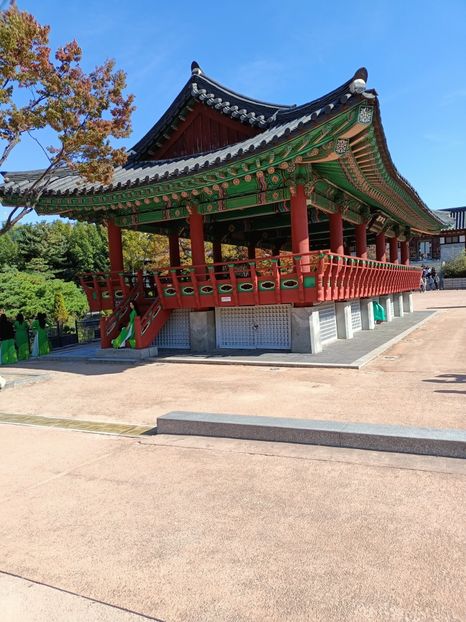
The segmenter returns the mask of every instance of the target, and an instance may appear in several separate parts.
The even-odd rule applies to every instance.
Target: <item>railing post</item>
[[[210,266],[212,265],[208,266],[208,270],[209,278],[213,292],[214,301],[216,306],[219,306],[219,296],[215,271],[216,266]]]
[[[281,302],[281,293],[280,286],[281,282],[280,277],[280,272],[278,263],[279,259],[272,259],[272,266],[273,278],[275,285],[275,302]]]
[[[256,261],[249,261],[250,272],[251,276],[251,280],[253,284],[253,289],[254,301],[256,305],[259,304],[258,280],[256,268]]]
[[[236,275],[234,271],[234,264],[228,264],[228,265],[230,281],[232,286],[232,295],[233,301],[235,305],[238,305],[238,295],[237,282]]]
[[[293,255],[293,267],[298,283],[298,297],[300,302],[303,302],[305,298],[304,285],[303,269],[302,260],[302,255]],[[309,256],[307,256],[307,260],[309,261]]]
[[[193,289],[193,293],[197,309],[198,308],[200,307],[200,299],[198,287],[198,273],[197,275],[198,268],[196,267],[191,267],[190,270],[190,277],[191,285]]]

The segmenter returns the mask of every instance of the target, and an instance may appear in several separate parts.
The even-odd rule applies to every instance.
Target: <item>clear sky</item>
[[[86,70],[110,57],[115,58],[118,66],[127,72],[129,91],[135,94],[137,108],[133,120],[133,136],[124,143],[130,147],[156,122],[188,79],[191,60],[197,60],[206,74],[233,89],[253,97],[279,103],[303,103],[325,94],[350,78],[358,67],[366,66],[369,72],[368,86],[376,89],[380,97],[382,117],[391,155],[400,173],[408,179],[431,209],[466,205],[466,0],[332,0],[325,2],[314,0],[284,0],[219,2],[212,0],[173,0],[169,2],[154,0],[18,0],[19,7],[31,11],[40,22],[52,26],[51,40],[53,48],[75,37],[83,48]],[[33,142],[23,142],[10,157],[5,168],[9,170],[21,170],[45,166],[44,156]]]

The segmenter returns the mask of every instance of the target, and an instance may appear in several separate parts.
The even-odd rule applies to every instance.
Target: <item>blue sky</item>
[[[146,0],[62,0],[18,1],[18,5],[52,28],[51,40],[53,48],[75,37],[84,50],[84,64],[87,70],[111,56],[128,75],[128,90],[136,96],[137,109],[133,118],[133,136],[124,143],[129,147],[143,135],[166,109],[188,78],[192,59],[197,60],[206,74],[235,90],[257,98],[280,103],[303,103],[326,93],[350,78],[358,67],[366,66],[369,72],[368,85],[379,92],[383,121],[390,151],[398,170],[412,183],[429,207],[436,209],[466,204],[466,0],[409,0],[332,0],[328,3],[306,0],[256,2],[239,0],[222,3],[204,0],[163,2]],[[43,155],[33,142],[23,142],[9,158],[6,168],[10,170],[37,168],[45,164]]]

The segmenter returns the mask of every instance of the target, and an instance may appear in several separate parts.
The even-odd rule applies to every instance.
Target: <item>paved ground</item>
[[[135,440],[55,430],[3,425],[0,437],[0,498],[2,510],[2,536],[0,540],[0,594],[3,622],[37,622],[45,620],[138,622],[146,617],[167,622],[309,622],[420,621],[459,622],[466,618],[465,581],[466,472],[463,461],[337,449],[214,439],[154,437]]]
[[[155,363],[136,367],[131,366],[39,361],[14,368],[15,373],[37,373],[39,368],[50,375],[50,380],[5,391],[0,398],[0,412],[100,420],[154,426],[157,416],[173,410],[202,411],[243,414],[340,420],[358,422],[385,423],[440,428],[466,428],[466,360],[466,291],[442,291],[415,295],[415,309],[440,309],[436,316],[361,370],[260,368],[194,364]]]

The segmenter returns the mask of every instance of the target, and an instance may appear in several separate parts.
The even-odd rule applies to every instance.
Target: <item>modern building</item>
[[[82,282],[92,310],[112,309],[112,316],[102,320],[102,346],[107,347],[127,320],[130,301],[136,301],[141,315],[135,319],[136,348],[152,345],[206,351],[216,348],[253,348],[316,352],[336,338],[350,338],[356,330],[374,328],[372,300],[379,300],[386,309],[388,318],[412,310],[409,292],[419,287],[419,270],[409,266],[409,240],[414,236],[436,234],[444,224],[424,203],[410,184],[397,171],[388,152],[376,90],[366,88],[367,70],[359,69],[347,82],[324,96],[301,105],[272,104],[238,94],[208,77],[194,61],[188,80],[163,116],[130,150],[127,165],[115,170],[113,182],[109,186],[86,182],[70,171],[58,172],[45,187],[36,209],[41,214],[57,214],[74,219],[107,224],[111,270],[106,274],[83,275]],[[127,275],[123,270],[121,229],[127,228],[169,236],[170,264],[150,274]],[[0,193],[4,205],[19,206],[40,172],[5,173]],[[225,263],[222,257],[222,243],[248,248],[248,260]],[[192,265],[180,266],[179,237],[191,240]],[[213,263],[206,262],[205,241],[213,242]],[[267,257],[256,258],[257,248],[269,252]],[[374,247],[376,258],[368,258],[368,246]]]
[[[453,259],[466,250],[466,206],[439,210],[435,213],[443,220],[444,224],[441,231],[431,235],[416,236],[411,239],[410,244],[410,257],[412,261],[443,263]]]

